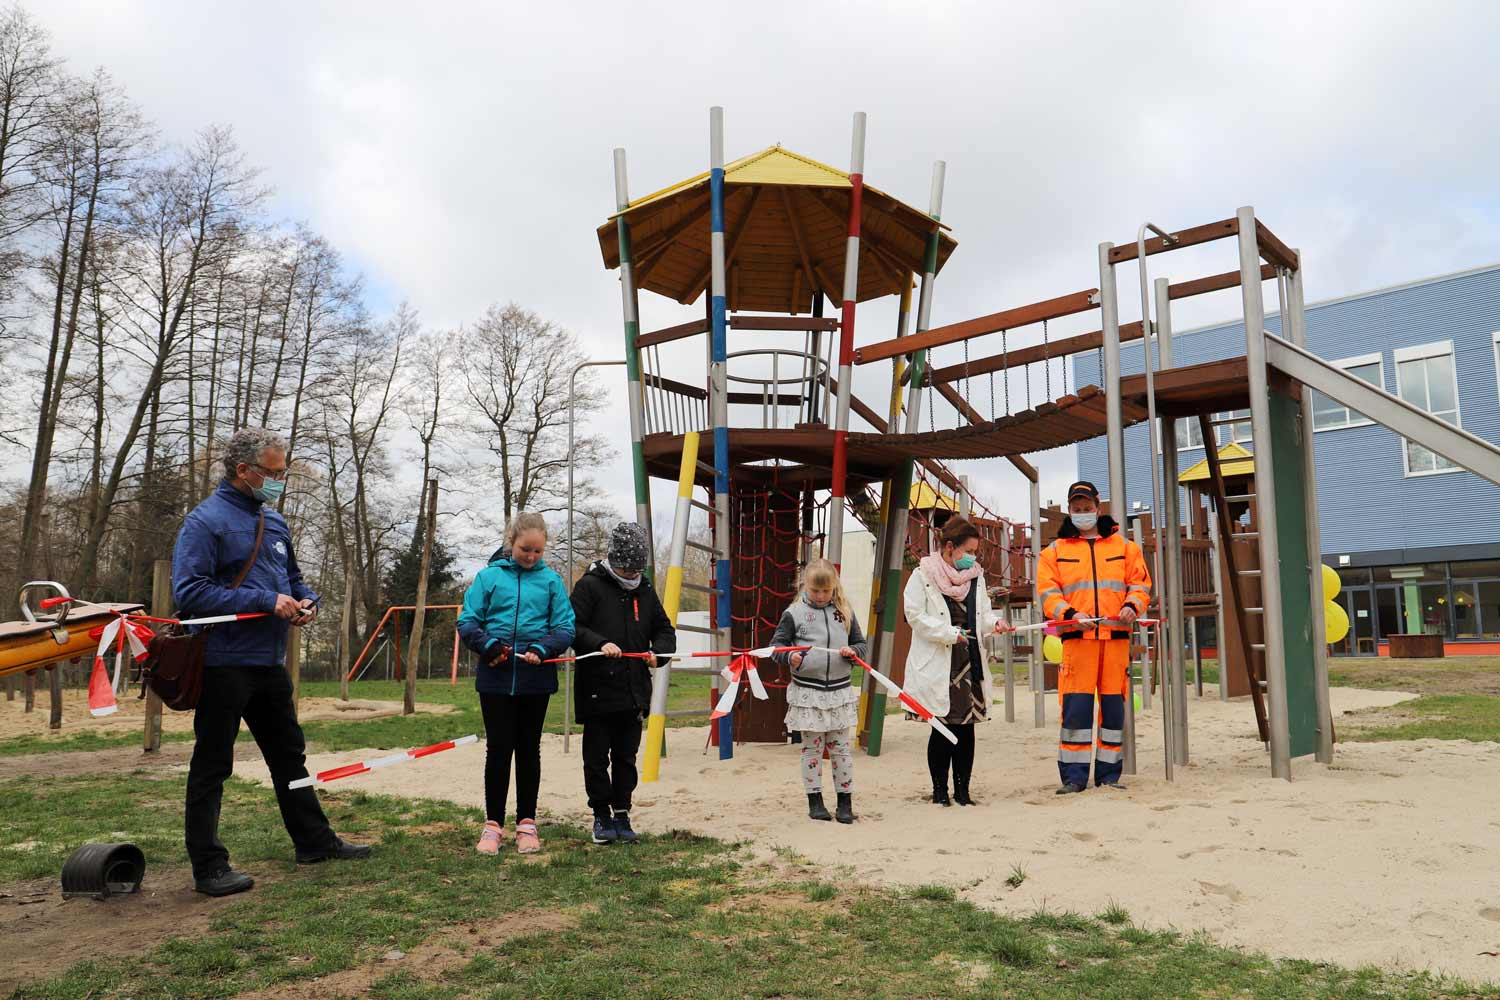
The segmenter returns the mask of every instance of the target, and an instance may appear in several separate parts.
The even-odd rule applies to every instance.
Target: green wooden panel
[[[1309,548],[1305,517],[1305,492],[1303,446],[1312,444],[1299,434],[1300,402],[1273,390],[1269,395],[1271,443],[1270,456],[1257,455],[1257,462],[1269,457],[1274,468],[1277,542],[1279,547],[1281,605],[1291,757],[1316,753],[1318,721],[1316,707],[1314,638],[1312,634],[1313,614]]]

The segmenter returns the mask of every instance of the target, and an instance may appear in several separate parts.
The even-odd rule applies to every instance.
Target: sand
[[[1500,958],[1479,954],[1500,949],[1500,869],[1492,861],[1500,823],[1500,744],[1433,741],[1339,744],[1334,765],[1295,761],[1293,782],[1272,779],[1248,703],[1189,698],[1193,766],[1178,769],[1175,784],[1163,781],[1159,709],[1140,716],[1141,767],[1126,791],[1055,797],[1056,701],[1049,698],[1047,727],[1032,727],[1029,696],[1020,697],[1015,725],[999,720],[981,725],[974,785],[979,806],[942,808],[927,802],[926,726],[891,718],[881,758],[856,755],[856,823],[850,827],[808,821],[792,746],[739,746],[732,762],[701,755],[705,729],[672,730],[661,782],[640,788],[632,818],[646,833],[682,828],[802,855],[822,878],[906,884],[944,883],[979,905],[1015,915],[1046,909],[1093,914],[1116,902],[1143,926],[1207,932],[1217,941],[1286,957],[1439,971],[1476,979],[1500,979]],[[347,781],[348,788],[482,805],[482,743]],[[544,738],[542,817],[586,820],[577,734],[566,756],[561,736]],[[1334,689],[1335,715],[1405,701],[1402,693]],[[370,755],[357,751],[318,756],[309,766],[324,768]],[[1027,874],[1018,889],[1005,885],[1014,865]],[[239,774],[265,779],[259,763],[240,765]]]
[[[8,701],[0,694],[0,740],[26,736],[63,740],[84,732],[111,734],[143,731],[145,702],[138,698],[138,685],[119,698],[117,712],[98,719],[89,716],[86,689],[64,689],[62,730],[49,731],[50,697],[44,685],[37,694],[34,710],[30,713],[24,712],[24,695],[18,690],[16,700]],[[302,721],[362,721],[401,714],[402,702],[353,699],[345,703],[336,698],[308,698],[300,699],[299,714]],[[162,715],[164,732],[191,732],[193,713],[165,710]],[[441,714],[454,711],[453,705],[418,703],[417,712]]]

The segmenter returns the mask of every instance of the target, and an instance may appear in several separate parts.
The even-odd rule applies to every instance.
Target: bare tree
[[[25,259],[16,239],[45,216],[35,196],[39,181],[34,171],[48,150],[53,115],[58,62],[51,53],[49,36],[17,2],[0,10],[0,305],[4,304]],[[5,323],[0,312],[0,330]]]
[[[585,359],[575,335],[512,303],[503,308],[492,306],[474,326],[465,331],[461,367],[465,392],[474,409],[472,429],[496,463],[501,481],[502,513],[507,522],[520,509],[552,514],[563,509],[566,495],[568,389],[573,369]],[[610,453],[598,435],[576,436],[572,456],[578,470],[600,467]],[[576,414],[579,421],[603,407],[607,394],[587,373],[577,379]],[[588,496],[597,489],[586,476],[577,486],[578,496]]]
[[[99,510],[87,533],[80,571],[80,588],[87,593],[97,578],[97,557],[111,510],[133,456],[136,442],[149,414],[148,445],[142,469],[142,491],[148,493],[151,481],[162,384],[179,345],[186,310],[203,269],[223,251],[226,243],[239,231],[237,220],[257,203],[261,193],[254,185],[254,172],[245,165],[229,130],[220,128],[204,130],[194,147],[181,160],[150,168],[136,182],[124,224],[127,247],[118,277],[111,281],[112,296],[122,303],[122,320],[141,364],[146,367],[139,397],[101,490]]]
[[[68,81],[55,122],[56,136],[36,171],[49,186],[58,240],[56,255],[48,261],[53,286],[51,331],[42,373],[42,384],[17,561],[24,576],[34,577],[37,530],[44,506],[62,402],[65,394],[87,281],[87,267],[96,260],[93,250],[98,222],[120,194],[133,160],[139,155],[148,136],[142,117],[101,69],[89,81]]]

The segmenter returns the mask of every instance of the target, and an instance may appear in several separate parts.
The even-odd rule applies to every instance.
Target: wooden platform
[[[848,473],[854,485],[883,479],[904,459],[973,460],[1047,451],[1104,435],[1106,427],[1106,396],[1097,386],[1086,386],[1076,393],[1020,413],[964,427],[912,434],[852,432],[848,435]],[[730,459],[737,476],[762,476],[783,486],[802,485],[825,490],[831,478],[834,431],[824,424],[781,429],[731,428],[729,435]],[[1250,402],[1246,358],[1241,357],[1176,368],[1155,374],[1156,407],[1159,416],[1186,417],[1247,408]],[[679,470],[682,435],[653,434],[642,441],[646,462],[652,475],[675,480]],[[1122,414],[1125,427],[1147,419],[1144,374],[1122,379]],[[711,486],[711,439],[704,435],[698,484]],[[1298,387],[1271,370],[1278,389],[1298,397]]]

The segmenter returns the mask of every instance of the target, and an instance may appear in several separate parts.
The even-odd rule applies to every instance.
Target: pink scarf
[[[934,553],[923,557],[919,565],[925,577],[945,595],[959,601],[967,600],[971,587],[971,581],[982,575],[982,567],[977,562],[967,570],[959,570],[944,560],[940,555]]]

